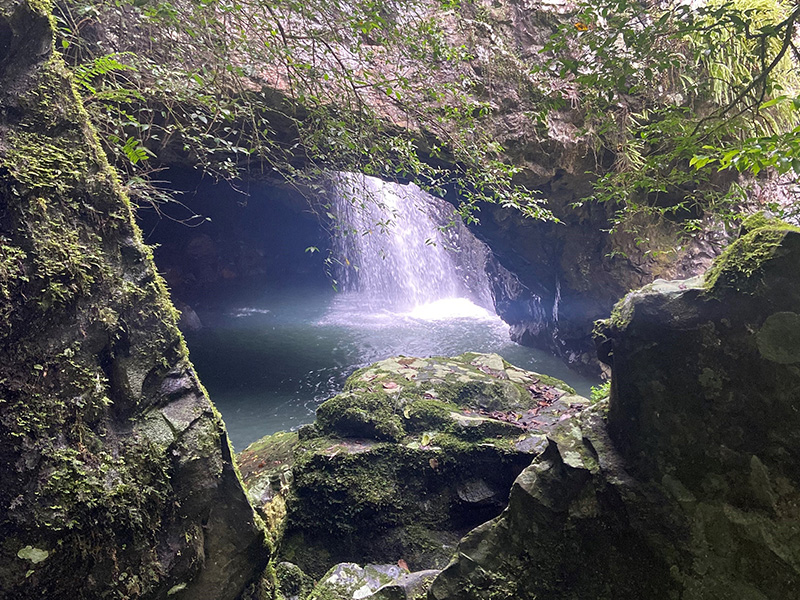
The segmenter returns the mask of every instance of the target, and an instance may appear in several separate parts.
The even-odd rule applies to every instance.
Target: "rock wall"
[[[597,331],[601,357],[612,366],[612,388],[609,406],[599,405],[548,436],[548,448],[516,479],[505,514],[477,529],[461,542],[457,557],[433,584],[430,597],[437,600],[482,598],[555,599],[781,599],[794,597],[800,580],[800,539],[798,535],[800,391],[800,231],[752,219],[745,227],[753,228],[718,258],[706,277],[674,282],[658,281],[626,296]]]
[[[490,206],[484,208],[481,225],[473,229],[492,249],[499,263],[516,275],[515,280],[501,279],[496,294],[499,315],[512,326],[511,334],[514,341],[554,352],[579,371],[593,375],[605,370],[597,361],[591,334],[594,321],[607,316],[617,300],[629,291],[660,278],[684,278],[703,273],[730,239],[722,225],[708,222],[704,231],[691,238],[682,237],[679,227],[669,223],[641,223],[641,235],[649,239],[649,247],[640,247],[634,234],[622,232],[609,235],[610,223],[604,207],[587,205],[578,209],[568,208],[590,193],[590,181],[584,176],[570,176],[560,174],[540,185],[560,223],[542,222],[526,219],[513,210]]]
[[[48,2],[29,0],[1,0],[0,9],[0,482],[0,598],[177,598],[233,600],[265,564],[270,550],[237,478],[222,421],[195,376],[175,323],[177,316],[132,219],[130,207],[104,157],[60,57],[53,50],[53,26]]]

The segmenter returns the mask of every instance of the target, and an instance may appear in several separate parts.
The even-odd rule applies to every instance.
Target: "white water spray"
[[[494,313],[493,299],[485,269],[489,251],[461,222],[450,204],[425,192],[413,184],[401,185],[358,174],[340,173],[335,176],[333,184],[333,208],[337,218],[339,231],[334,244],[339,266],[337,278],[343,291],[352,293],[368,312],[384,311],[424,320],[439,320],[457,318],[498,319]]]

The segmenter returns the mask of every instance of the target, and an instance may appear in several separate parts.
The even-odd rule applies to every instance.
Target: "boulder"
[[[660,522],[663,515],[658,511],[666,501],[649,490],[640,489],[626,473],[605,432],[604,419],[605,401],[571,420],[568,425],[560,424],[548,433],[544,449],[514,482],[507,507],[501,516],[474,529],[459,544],[455,559],[432,584],[430,598],[437,600],[474,599],[557,600],[669,598],[664,593],[669,587],[669,572],[649,545],[641,530]]]
[[[404,571],[399,566],[391,564],[370,564],[363,567],[353,563],[341,563],[330,569],[308,596],[308,600],[360,600],[372,597],[373,592],[399,578]]]
[[[432,581],[441,572],[438,570],[424,570],[411,573],[403,573],[393,581],[385,584],[376,590],[369,598],[372,600],[419,600],[425,597]]]
[[[544,599],[773,599],[794,597],[800,580],[800,517],[796,510],[800,489],[800,410],[800,341],[797,316],[800,312],[800,230],[768,223],[748,230],[717,259],[705,277],[682,281],[658,281],[626,296],[596,331],[600,356],[612,369],[611,397],[547,433],[546,448],[515,481],[507,508],[500,517],[472,531],[459,545],[457,557],[433,583],[430,596],[436,600],[486,598]]]
[[[316,423],[295,433],[274,434],[250,446],[239,457],[239,464],[249,495],[277,535],[282,532],[279,555],[318,578],[334,564],[342,562],[405,562],[414,570],[441,568],[447,564],[459,538],[473,527],[499,514],[505,506],[512,481],[543,447],[545,430],[570,420],[589,404],[559,380],[513,367],[497,355],[467,354],[452,358],[395,357],[354,372],[342,393],[319,406]]]

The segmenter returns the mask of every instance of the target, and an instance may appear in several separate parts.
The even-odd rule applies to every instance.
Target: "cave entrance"
[[[250,181],[245,194],[227,184],[200,180],[193,173],[169,171],[170,187],[183,192],[178,198],[194,212],[210,219],[186,224],[143,209],[138,213],[146,241],[153,246],[157,267],[167,280],[175,304],[183,313],[181,324],[197,373],[222,414],[236,452],[263,436],[312,422],[317,405],[339,392],[354,369],[393,356],[455,355],[468,351],[498,353],[517,366],[563,378],[584,395],[595,382],[573,373],[559,359],[543,351],[510,342],[508,327],[495,313],[486,262],[493,260],[490,250],[459,223],[439,230],[451,220],[452,207],[412,186],[402,186],[354,175],[339,175],[327,184],[326,209],[315,215],[303,194],[285,187]],[[354,201],[354,195],[365,192],[368,197]]]

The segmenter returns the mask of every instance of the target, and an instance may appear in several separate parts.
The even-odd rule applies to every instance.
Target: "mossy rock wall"
[[[233,599],[267,561],[269,550],[235,472],[224,425],[194,374],[164,285],[133,221],[130,207],[102,153],[62,61],[53,50],[53,25],[47,1],[0,0],[0,482],[0,598],[184,598]]]
[[[460,543],[457,558],[432,584],[432,600],[510,599],[527,600],[631,600],[786,599],[796,597],[800,579],[800,468],[800,231],[766,222],[764,227],[751,227],[718,258],[707,277],[681,281],[658,281],[626,296],[597,331],[600,355],[612,368],[610,406],[600,406],[549,432],[547,447],[516,480],[504,515],[473,531]]]

